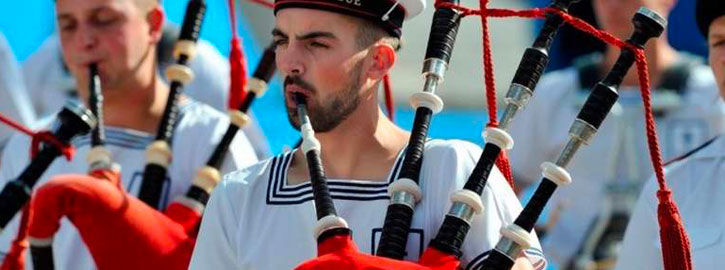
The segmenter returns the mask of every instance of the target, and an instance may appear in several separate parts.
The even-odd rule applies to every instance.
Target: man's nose
[[[98,34],[97,30],[87,24],[83,24],[78,30],[77,39],[78,45],[84,50],[88,50],[92,49],[96,47],[98,43]]]
[[[296,75],[298,76],[304,74],[305,70],[304,62],[302,58],[304,56],[293,46],[288,46],[285,48],[277,51],[276,58],[277,64],[283,74],[288,75]]]

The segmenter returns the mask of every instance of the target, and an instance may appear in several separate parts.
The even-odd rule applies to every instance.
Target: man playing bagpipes
[[[156,70],[155,50],[161,36],[164,14],[157,0],[59,0],[55,2],[64,59],[70,71],[76,78],[81,99],[88,100],[90,75],[89,70],[91,65],[97,65],[104,97],[103,102],[105,129],[105,147],[111,154],[111,159],[121,165],[121,187],[132,195],[138,195],[146,162],[146,147],[153,139],[165,110],[170,87],[162,81]],[[198,169],[204,165],[229,125],[229,120],[218,111],[181,95],[178,104],[178,116],[169,134],[172,147],[173,159],[160,186],[162,191],[159,202],[154,208],[165,209],[171,199],[184,193],[189,189]],[[59,230],[53,237],[56,269],[95,269],[93,261],[72,224],[63,219]],[[90,151],[89,140],[87,136],[73,141],[78,157],[69,162],[59,160],[49,167],[35,187],[40,186],[51,177],[61,174],[85,174],[90,170],[85,158]],[[5,183],[18,175],[28,161],[29,140],[21,137],[16,137],[11,140],[2,158],[3,166],[0,177]],[[231,171],[256,162],[256,156],[246,137],[240,135],[233,140],[230,151],[222,163],[221,172]],[[7,250],[8,243],[16,236],[19,217],[18,213],[0,235],[0,250]],[[103,220],[99,220],[98,225],[103,227]]]
[[[381,234],[389,201],[397,200],[389,196],[389,186],[408,191],[419,200],[410,228],[404,260],[416,261],[438,230],[451,204],[450,195],[461,189],[482,151],[480,147],[464,141],[429,140],[420,148],[424,157],[413,177],[419,180],[420,189],[412,180],[398,177],[405,170],[409,137],[418,136],[416,131],[409,133],[399,128],[386,118],[379,107],[377,90],[384,75],[388,73],[395,62],[403,21],[420,13],[425,6],[422,0],[390,1],[280,0],[275,3],[276,25],[273,34],[276,46],[277,65],[284,78],[284,94],[290,122],[299,129],[301,125],[293,94],[301,94],[306,101],[306,109],[321,147],[320,153],[330,192],[339,216],[346,220],[359,251],[375,255]],[[317,225],[309,173],[303,150],[297,149],[225,176],[209,201],[191,262],[190,269],[290,269],[315,256],[317,243],[309,232],[322,230]],[[462,264],[463,268],[483,259],[496,243],[501,225],[511,223],[522,207],[498,169],[493,169],[479,202],[485,210],[473,219],[470,231],[462,248]],[[535,239],[531,248],[517,258],[516,269],[529,269],[534,265],[542,269],[545,265],[538,243]],[[443,102],[430,91],[415,94],[411,101],[418,110],[440,111]],[[435,69],[427,69],[426,74],[441,72]]]
[[[725,220],[722,209],[724,203],[725,185],[725,137],[720,135],[676,159],[666,167],[665,173],[675,201],[679,205],[683,222],[690,237],[693,267],[700,270],[722,269],[722,258],[725,240],[722,236]],[[627,229],[622,246],[620,258],[617,264],[617,269],[661,269],[663,260],[658,231],[656,230],[657,218],[657,204],[655,194],[658,184],[651,178],[647,183],[633,212],[632,219]],[[709,48],[710,65],[715,76],[720,95],[725,99],[725,6],[721,0],[698,0],[695,16],[701,33],[706,37]]]
[[[563,266],[570,264],[576,270],[593,261],[610,261],[616,258],[616,246],[622,239],[624,228],[643,184],[652,174],[645,137],[643,111],[636,69],[631,68],[625,77],[621,87],[621,97],[611,114],[602,124],[601,130],[589,147],[582,149],[569,168],[573,181],[571,186],[558,190],[550,203],[552,209],[561,208],[560,217],[542,241],[548,259]],[[673,158],[725,131],[725,104],[721,101],[715,88],[715,81],[708,67],[701,60],[676,50],[667,42],[666,31],[663,36],[650,42],[645,47],[653,90],[652,101],[665,160]],[[512,123],[510,131],[517,144],[510,153],[512,167],[519,188],[539,181],[540,164],[541,160],[553,160],[568,140],[567,125],[580,109],[594,84],[605,76],[618,57],[620,49],[610,44],[604,54],[580,59],[574,67],[550,73],[542,77],[537,89],[538,94]],[[594,0],[593,5],[600,27],[620,38],[626,38],[634,28],[629,19],[641,5],[667,17],[677,1],[665,0],[644,0],[620,1]]]

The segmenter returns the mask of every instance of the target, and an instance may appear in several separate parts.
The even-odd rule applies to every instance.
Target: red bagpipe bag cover
[[[352,239],[349,235],[338,235],[326,239],[318,244],[318,257],[309,260],[296,267],[297,270],[337,270],[341,269],[360,270],[449,270],[458,269],[459,261],[455,256],[449,255],[430,247],[425,251],[418,264],[406,261],[401,261],[383,257],[378,257],[360,252]]]
[[[124,269],[187,269],[195,242],[196,232],[201,215],[188,207],[173,202],[164,213],[157,211],[123,190],[120,186],[118,173],[106,171],[95,171],[88,175],[64,175],[56,177],[36,190],[32,200],[33,213],[28,226],[28,237],[39,239],[51,239],[59,228],[61,218],[67,217],[78,230],[99,269],[107,270]]]

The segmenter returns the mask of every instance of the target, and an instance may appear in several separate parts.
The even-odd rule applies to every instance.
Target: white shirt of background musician
[[[639,90],[621,88],[619,100],[592,140],[591,144],[580,149],[571,162],[568,168],[573,180],[571,185],[556,190],[549,206],[564,205],[561,217],[543,242],[547,258],[563,263],[570,260],[584,240],[587,230],[598,214],[605,199],[605,186],[614,180],[621,181],[625,176],[634,174],[637,181],[642,183],[653,174],[646,143],[644,115]],[[546,74],[541,80],[529,104],[514,119],[509,130],[516,143],[510,153],[510,161],[517,181],[537,185],[541,179],[540,164],[545,161],[554,161],[569,139],[568,132],[583,102],[577,69],[571,68]],[[725,103],[720,99],[711,70],[707,66],[699,65],[692,70],[679,107],[669,110],[662,116],[656,118],[660,145],[665,161],[678,156],[723,132],[725,125]],[[622,134],[633,134],[634,145],[621,147]],[[622,164],[627,154],[635,154],[634,160]],[[656,91],[653,97],[654,107],[659,102]],[[615,155],[616,148],[621,150]]]
[[[722,260],[725,248],[725,212],[722,207],[725,203],[725,137],[721,136],[713,142],[683,160],[674,163],[666,167],[666,180],[676,202],[690,240],[693,264],[695,269],[702,270],[722,269],[723,264]],[[662,251],[660,243],[659,230],[657,219],[657,204],[656,191],[658,187],[657,183],[653,177],[647,183],[634,210],[632,218],[626,232],[616,269],[620,270],[639,269],[663,269]]]
[[[35,114],[21,78],[20,70],[17,62],[9,45],[0,31],[0,113],[26,126],[33,125],[35,118]],[[0,123],[0,151],[11,136],[14,130]]]
[[[302,262],[316,256],[316,240],[312,235],[316,220],[310,184],[306,183],[292,186],[286,184],[287,169],[292,157],[292,152],[288,152],[245,169],[226,175],[224,180],[215,191],[207,207],[193,256],[190,269],[291,269]],[[481,154],[481,148],[471,143],[455,140],[432,140],[427,143],[420,177],[423,199],[417,206],[408,242],[406,260],[416,261],[430,241],[435,235],[451,205],[449,195],[461,189]],[[402,162],[399,156],[387,181],[376,182],[355,180],[328,179],[328,183],[338,214],[346,220],[353,232],[353,239],[361,251],[370,254],[376,249],[389,200],[387,192],[388,184],[396,178]],[[500,172],[496,169],[492,172],[482,197],[486,211],[476,216],[464,243],[462,262],[465,269],[474,269],[495,245],[500,237],[499,231],[502,225],[511,224],[521,210],[520,204]],[[537,239],[534,246],[525,252],[536,269],[544,269],[546,265]]]
[[[175,197],[184,194],[188,189],[198,169],[202,167],[225,132],[230,122],[225,116],[208,106],[195,101],[191,101],[180,107],[180,117],[174,132],[172,144],[173,160],[169,168],[169,176],[162,195],[162,204],[166,205]],[[106,147],[112,154],[113,160],[122,166],[122,186],[132,194],[137,195],[142,181],[142,173],[146,163],[145,148],[155,138],[149,134],[132,130],[106,126]],[[56,270],[92,270],[96,269],[92,259],[76,230],[68,220],[64,218],[60,230],[55,236],[53,245]],[[29,138],[25,136],[16,136],[11,139],[1,160],[3,167],[0,171],[0,186],[17,177],[29,162]],[[40,186],[54,176],[62,174],[86,174],[88,166],[85,158],[90,150],[90,137],[86,135],[75,139],[73,143],[77,150],[75,158],[70,163],[62,157],[55,160],[36,185]],[[258,161],[250,144],[243,133],[238,133],[224,162],[221,172],[229,172],[253,164]],[[11,241],[15,238],[20,215],[17,215],[0,235],[0,252],[7,253]]]
[[[67,99],[75,96],[76,83],[74,78],[64,70],[59,40],[57,35],[52,35],[44,41],[40,48],[26,59],[22,67],[23,77],[35,109],[40,117],[52,117],[61,109]],[[182,89],[184,94],[196,100],[209,105],[215,109],[223,112],[227,111],[228,90],[230,85],[230,69],[228,60],[210,43],[205,40],[198,40],[196,57],[188,64],[194,73],[194,79]],[[270,156],[270,152],[266,138],[256,121],[251,121],[250,125],[246,126],[243,130],[253,144],[259,158]],[[165,72],[159,72],[164,78]]]

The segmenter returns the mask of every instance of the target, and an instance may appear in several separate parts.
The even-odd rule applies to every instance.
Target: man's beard
[[[318,99],[307,100],[308,115],[315,132],[329,132],[335,128],[347,118],[350,114],[356,110],[360,103],[359,92],[361,85],[360,78],[362,71],[362,60],[355,65],[352,71],[348,81],[341,91],[328,98],[329,101],[324,104]],[[315,94],[319,92],[309,84],[298,77],[288,76],[285,81],[285,86],[291,83],[304,88]],[[287,107],[288,120],[295,129],[300,130],[299,116],[296,108],[291,108]],[[285,99],[289,98],[286,94]]]

